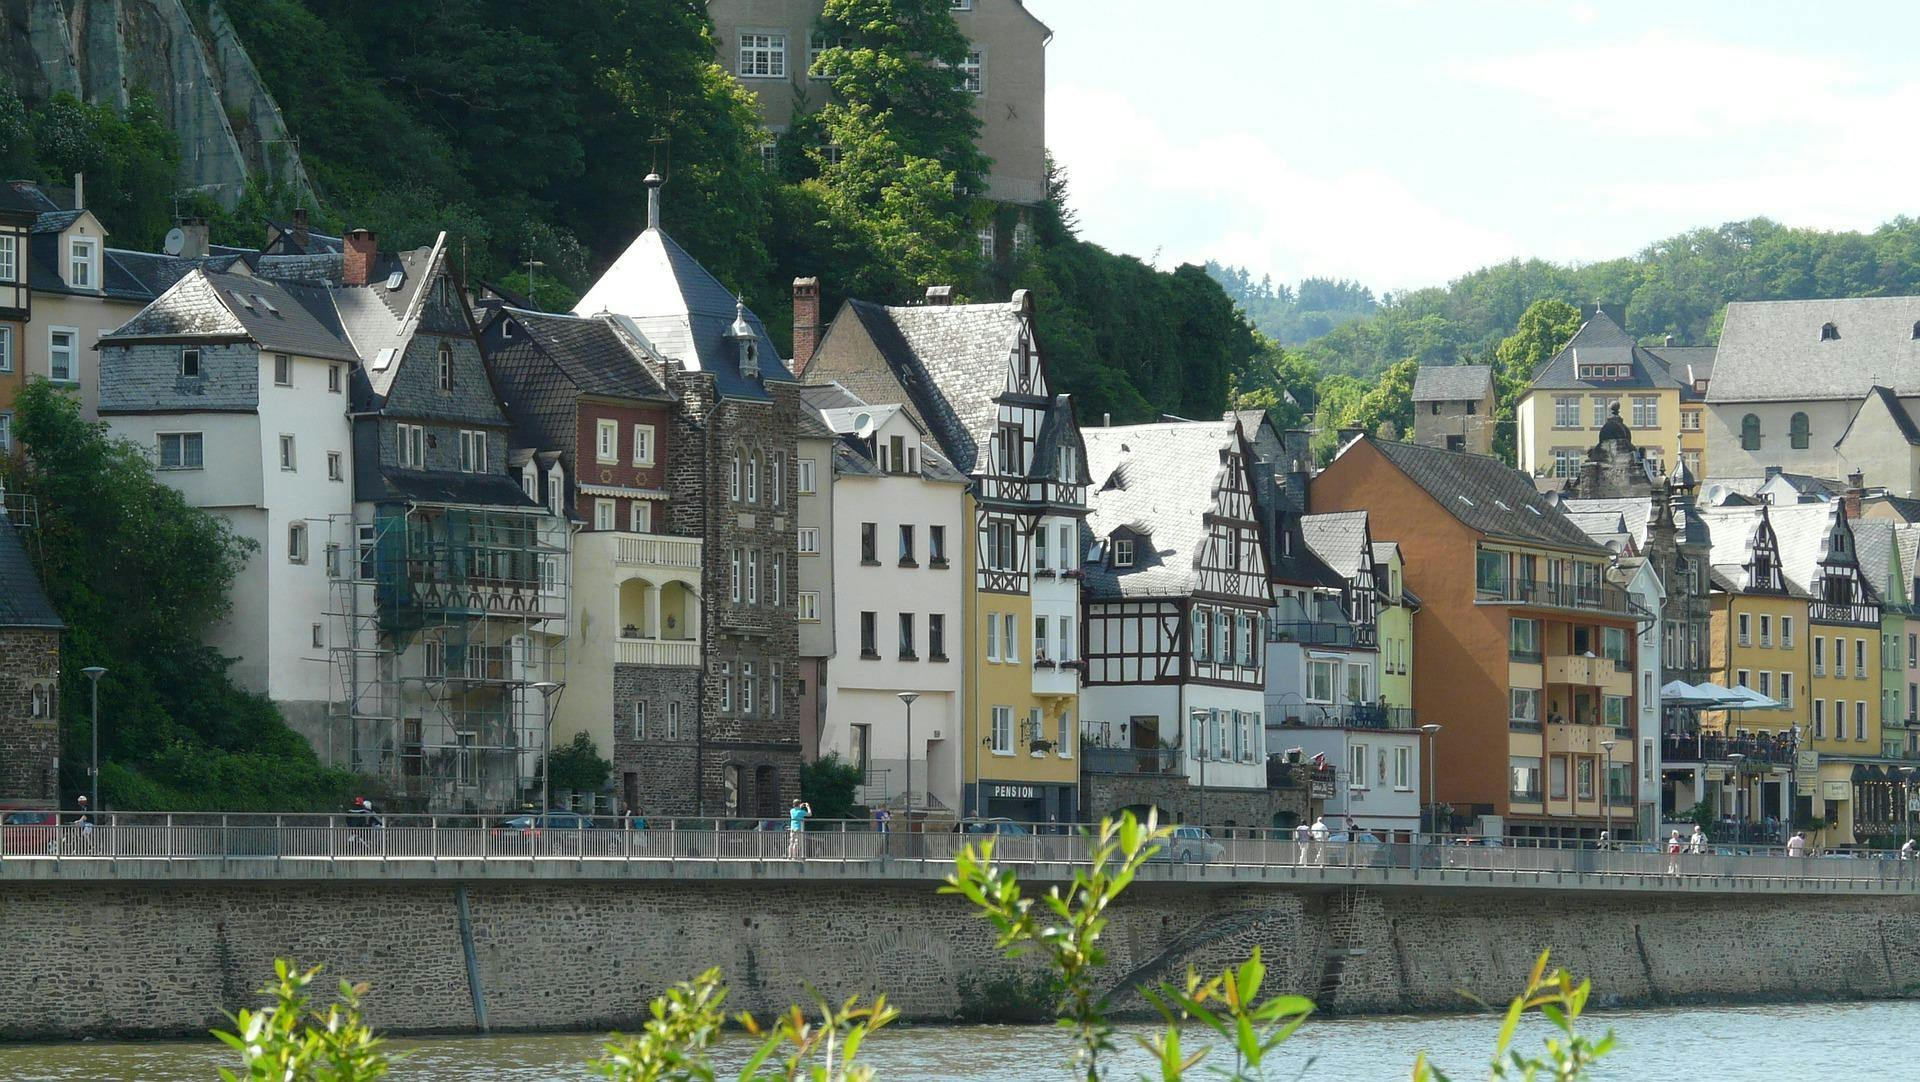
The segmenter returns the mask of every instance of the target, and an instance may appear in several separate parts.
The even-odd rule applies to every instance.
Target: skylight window
[[[390,291],[397,291],[403,283],[404,279],[404,272],[397,269],[388,276],[386,283],[386,288]]]
[[[376,370],[383,371],[390,366],[397,353],[397,349],[393,347],[387,347],[380,350],[373,363],[372,367]]]
[[[258,294],[253,294],[253,300],[257,302],[260,307],[273,314],[278,314],[278,309],[266,298],[262,295]]]
[[[230,290],[230,294],[237,303],[246,309],[250,311],[254,310],[254,305],[245,294],[237,290]]]
[[[1536,507],[1529,505],[1524,509],[1536,515],[1542,515],[1542,512]]]
[[[1457,494],[1456,497],[1459,501],[1470,507],[1474,505],[1472,500],[1463,494]]]

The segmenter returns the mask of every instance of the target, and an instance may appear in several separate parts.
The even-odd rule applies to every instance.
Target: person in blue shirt
[[[789,828],[790,836],[788,858],[795,860],[803,859],[805,821],[812,813],[810,804],[796,798],[792,803],[789,814],[790,823]]]

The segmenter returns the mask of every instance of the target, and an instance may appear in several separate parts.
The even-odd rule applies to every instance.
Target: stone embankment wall
[[[762,1013],[803,997],[809,981],[830,999],[883,992],[913,1020],[1006,1016],[1032,1004],[1032,967],[1002,961],[983,922],[926,882],[552,882],[10,882],[0,889],[0,1037],[200,1034],[252,1000],[278,955],[327,966],[327,976],[369,981],[371,1020],[387,1032],[474,1031],[483,1012],[493,1030],[631,1027],[662,986],[719,964],[734,988],[730,1006]],[[1108,936],[1115,984],[1180,978],[1190,964],[1211,971],[1263,948],[1276,990],[1300,992],[1339,1012],[1434,1011],[1467,1008],[1463,993],[1501,1003],[1518,989],[1539,951],[1593,981],[1601,1001],[1626,1004],[1902,995],[1920,981],[1920,900],[1905,897],[1613,896],[1567,892],[1351,890],[1140,884],[1114,913]]]

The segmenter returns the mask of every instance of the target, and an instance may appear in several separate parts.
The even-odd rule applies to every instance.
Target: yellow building
[[[1703,401],[1711,374],[1713,348],[1639,346],[1604,309],[1594,311],[1571,340],[1542,368],[1515,408],[1517,467],[1532,476],[1568,480],[1574,477],[1616,402],[1623,421],[1633,430],[1633,441],[1660,475],[1672,467],[1671,457],[1677,450],[1697,478],[1706,476],[1705,435],[1702,426]]]
[[[1406,587],[1404,561],[1395,542],[1375,542],[1374,550],[1387,574],[1378,583],[1381,593],[1378,621],[1379,669],[1378,689],[1382,700],[1389,709],[1411,710],[1413,706],[1413,614],[1419,610],[1420,600]]]
[[[955,756],[963,784],[959,813],[1032,822],[1079,819],[1077,697],[1080,669],[1080,520],[1087,514],[1085,449],[1068,399],[1051,391],[1034,334],[1029,294],[1021,289],[1005,304],[950,305],[936,288],[925,305],[895,308],[851,300],[840,311],[810,358],[795,358],[805,383],[837,382],[871,405],[902,404],[970,479],[964,561],[955,572],[972,576],[965,597],[965,672],[961,732],[938,736],[928,746],[929,770],[943,774]]]

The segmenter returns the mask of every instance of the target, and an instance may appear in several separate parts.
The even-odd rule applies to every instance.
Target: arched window
[[[1748,414],[1743,417],[1741,424],[1741,443],[1742,449],[1751,451],[1760,449],[1762,444],[1762,438],[1759,418],[1753,414]]]
[[[1915,340],[1920,340],[1920,322],[1916,322],[1913,327],[1911,337]]]
[[[1827,322],[1821,327],[1820,337],[1822,341],[1837,340],[1840,336],[1836,325],[1831,322]]]
[[[1797,412],[1790,418],[1790,441],[1793,449],[1808,449],[1810,442],[1810,422],[1807,414],[1803,412]]]

